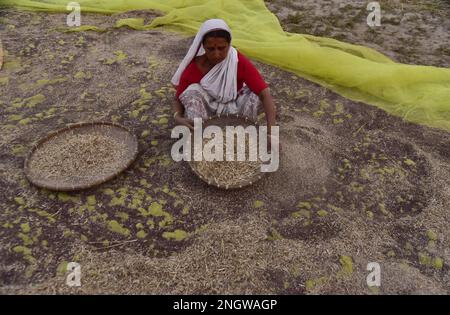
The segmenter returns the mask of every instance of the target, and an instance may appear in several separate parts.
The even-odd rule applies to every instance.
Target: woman
[[[172,79],[172,83],[176,86],[176,97],[173,108],[175,123],[193,128],[193,118],[200,118],[205,119],[213,115],[230,114],[239,114],[256,121],[258,113],[264,110],[266,117],[268,129],[270,135],[270,128],[275,125],[276,110],[267,85],[254,65],[243,55],[231,46],[231,31],[226,23],[219,19],[212,19],[205,22],[201,27],[194,40],[187,54]]]

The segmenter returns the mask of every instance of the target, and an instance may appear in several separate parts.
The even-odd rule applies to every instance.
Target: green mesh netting
[[[332,39],[284,32],[281,27],[277,18],[266,7],[263,0],[168,0],[164,1],[148,0],[78,0],[82,12],[115,13],[133,10],[151,9],[161,11],[166,15],[153,20],[151,24],[145,26],[142,19],[125,19],[117,21],[117,26],[127,26],[137,29],[149,29],[162,26],[189,34],[194,35],[205,20],[212,18],[223,18],[231,28],[234,36],[233,45],[245,54],[262,62],[280,67],[324,86],[348,98],[377,106],[394,115],[400,116],[410,121],[444,129],[450,130],[450,69],[426,66],[398,64],[372,49],[362,46],[349,44]],[[38,10],[60,12],[66,12],[67,0],[30,1],[26,0],[1,0],[0,5],[14,6],[30,10]]]

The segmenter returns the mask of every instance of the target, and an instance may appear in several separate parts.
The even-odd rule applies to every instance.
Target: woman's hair
[[[217,37],[224,38],[229,44],[231,41],[231,37],[230,33],[224,30],[214,30],[204,35],[202,42],[203,44],[208,38],[213,37]]]

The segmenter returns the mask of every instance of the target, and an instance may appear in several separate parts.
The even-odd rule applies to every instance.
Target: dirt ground
[[[95,25],[108,30],[66,33],[59,30],[66,17],[62,14],[32,13],[10,9],[0,12],[0,34],[5,52],[3,67],[0,71],[0,293],[23,293],[278,294],[450,294],[450,211],[450,136],[448,132],[405,122],[372,106],[348,100],[328,90],[282,70],[255,62],[269,84],[277,106],[283,148],[280,169],[252,186],[240,190],[224,191],[209,186],[196,177],[186,163],[174,163],[170,156],[172,123],[170,106],[174,91],[169,81],[192,39],[162,30],[140,31],[112,27],[118,18],[139,16],[151,21],[157,14],[153,12],[133,12],[110,16],[83,14],[83,23]],[[387,14],[379,29],[373,30],[365,25],[367,12],[362,1],[304,1],[271,0],[266,5],[278,15],[285,30],[331,37],[373,47],[400,62],[448,67],[450,63],[449,42],[449,3],[437,1],[379,1]],[[23,173],[24,158],[34,143],[47,134],[70,123],[97,120],[115,121],[131,128],[139,137],[140,153],[132,167],[115,179],[94,189],[72,193],[58,193],[37,188],[29,184]],[[81,287],[71,288],[65,284],[67,262],[78,262],[81,266]],[[370,261],[381,265],[381,287],[368,287],[366,280]]]

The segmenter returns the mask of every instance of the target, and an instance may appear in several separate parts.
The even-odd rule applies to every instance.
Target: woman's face
[[[229,44],[225,38],[217,37],[209,37],[204,41],[203,46],[205,50],[208,61],[213,65],[215,65],[219,63],[224,60],[227,56],[230,45]]]

